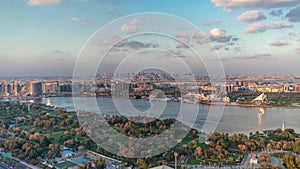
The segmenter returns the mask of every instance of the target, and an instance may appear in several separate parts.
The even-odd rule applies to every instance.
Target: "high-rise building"
[[[2,83],[0,83],[0,93],[1,95],[4,94],[4,84]]]
[[[4,86],[4,94],[8,96],[11,92],[11,85],[9,83],[5,83]]]
[[[11,84],[12,87],[11,92],[14,96],[18,96],[20,93],[22,86],[18,83],[15,82]]]
[[[58,91],[58,86],[56,82],[52,82],[54,83],[44,83],[42,87],[43,93],[54,93]]]
[[[67,83],[65,84],[61,84],[59,85],[60,91],[60,92],[65,93],[73,92],[72,91],[72,84],[71,83]]]
[[[26,93],[29,95],[34,96],[38,96],[42,95],[42,83],[40,82],[29,82],[31,83],[27,83],[26,86]]]

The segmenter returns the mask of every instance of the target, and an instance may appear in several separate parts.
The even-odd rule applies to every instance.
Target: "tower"
[[[285,131],[285,123],[286,122],[282,121],[282,131]]]

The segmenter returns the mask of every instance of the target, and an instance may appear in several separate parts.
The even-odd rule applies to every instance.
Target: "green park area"
[[[228,165],[233,166],[239,165],[244,156],[252,151],[257,152],[267,149],[288,151],[300,154],[300,143],[299,136],[293,129],[279,130],[270,130],[263,133],[256,132],[248,135],[242,134],[233,134],[213,132],[208,136],[203,138],[201,133],[194,129],[189,129],[187,134],[176,146],[165,152],[155,156],[139,159],[125,158],[111,153],[102,148],[97,146],[85,131],[93,131],[93,127],[100,127],[96,125],[91,125],[84,130],[82,125],[78,120],[75,112],[68,112],[63,109],[58,109],[42,108],[46,105],[31,105],[31,110],[27,112],[27,106],[23,103],[2,103],[1,112],[5,119],[0,119],[0,135],[3,139],[0,140],[0,144],[6,151],[11,153],[13,157],[23,160],[31,164],[40,166],[44,158],[53,159],[60,156],[63,146],[68,147],[75,151],[84,150],[90,150],[119,160],[131,165],[135,165],[141,168],[147,168],[162,165],[174,166],[174,153],[176,152],[181,162],[182,169],[186,165],[195,165],[224,166]],[[143,138],[158,135],[170,128],[176,121],[175,119],[165,119],[163,120],[155,119],[147,123],[146,117],[138,117],[141,123],[123,116],[111,116],[106,119],[108,124],[118,132],[123,135],[134,138]],[[285,166],[294,166],[288,162],[298,158],[280,154],[278,157],[285,159]],[[140,153],[141,144],[132,144],[130,153]],[[116,138],[109,140],[109,146],[118,148],[118,144],[114,141],[123,141]],[[107,133],[104,132],[94,136],[106,141]],[[95,114],[88,114],[87,120],[95,118]],[[187,126],[181,125],[177,129],[185,128]],[[11,118],[11,113],[15,116],[20,118]],[[69,165],[69,163],[63,165]]]

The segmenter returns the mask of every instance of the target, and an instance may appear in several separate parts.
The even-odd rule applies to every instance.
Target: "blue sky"
[[[300,0],[274,0],[268,3],[264,0],[255,0],[251,1],[237,0],[226,1],[218,0],[193,0],[187,1],[171,0],[158,1],[154,0],[57,0],[2,0],[0,4],[0,44],[0,76],[56,75],[72,75],[76,59],[80,50],[90,36],[102,26],[120,17],[141,12],[159,12],[172,14],[185,19],[196,26],[209,37],[221,59],[227,74],[300,74],[298,66],[300,50]],[[195,46],[185,35],[180,37],[185,42]],[[139,28],[143,26],[141,21],[133,26]],[[129,34],[137,33],[137,30]]]

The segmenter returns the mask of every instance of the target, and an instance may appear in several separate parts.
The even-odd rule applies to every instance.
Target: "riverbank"
[[[300,109],[300,103],[292,103],[292,105],[266,105],[248,104],[242,104],[235,102],[224,103],[222,102],[216,102],[204,103],[198,102],[200,103],[189,103],[187,104],[192,104],[211,105],[215,105],[228,106],[247,107],[253,107],[272,108],[277,108],[294,109]],[[0,101],[27,101],[40,99],[53,98],[57,98],[74,97],[78,97],[87,98],[91,97],[102,98],[112,98],[112,96],[96,96],[78,95],[74,96],[68,95],[64,96],[59,96],[41,97],[36,97],[32,98],[26,97],[22,98],[18,97],[0,97]],[[138,99],[130,98],[132,100],[149,100],[140,98]],[[167,101],[170,102],[181,102],[179,101]],[[129,97],[119,97],[122,98],[127,98]],[[164,102],[163,100],[162,102]]]

